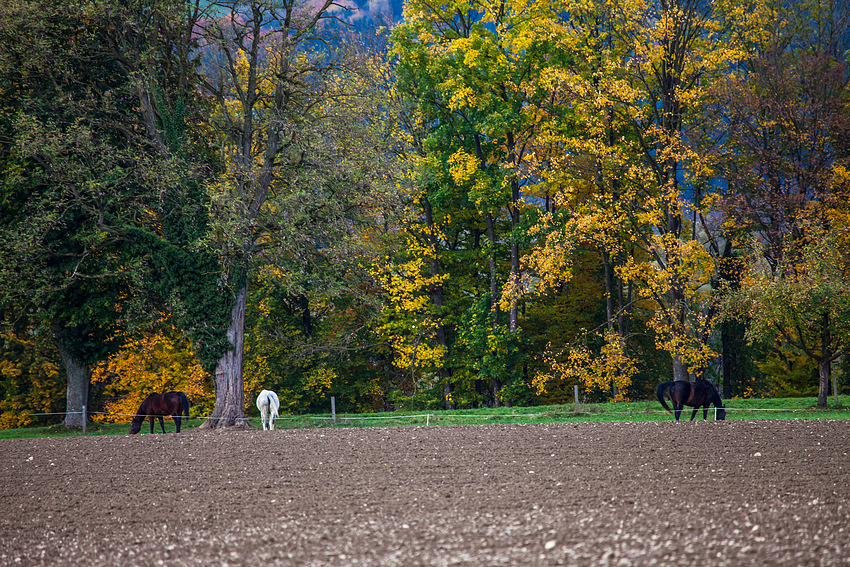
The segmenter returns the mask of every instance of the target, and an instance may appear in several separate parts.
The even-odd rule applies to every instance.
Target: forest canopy
[[[84,405],[93,419],[125,421],[149,391],[184,390],[211,428],[239,424],[262,388],[277,391],[283,413],[327,411],[330,395],[344,412],[548,404],[571,401],[576,384],[590,401],[647,399],[660,381],[710,379],[725,397],[817,395],[819,406],[850,384],[850,3],[821,0],[651,0],[406,2],[395,17],[334,0],[92,1],[23,0],[0,7],[0,428],[63,419],[68,427],[79,427]]]

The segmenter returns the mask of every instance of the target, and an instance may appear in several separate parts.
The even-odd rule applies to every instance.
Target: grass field
[[[536,407],[488,408],[446,411],[406,411],[371,414],[337,414],[335,423],[329,414],[297,415],[281,415],[276,424],[277,428],[357,427],[372,426],[439,425],[506,423],[663,421],[673,419],[655,400],[636,402],[541,406]],[[739,399],[724,400],[728,420],[791,419],[850,419],[850,395],[839,396],[838,405],[830,396],[827,409],[817,408],[815,398]],[[82,435],[80,431],[68,430],[60,424],[40,427],[0,430],[0,439],[78,435]],[[114,424],[89,423],[85,435],[123,435],[128,433],[128,423]],[[191,418],[184,428],[196,427],[202,423],[202,417]],[[174,432],[174,423],[169,418],[166,422],[166,432]],[[252,417],[248,419],[254,426],[261,427],[259,417]],[[690,411],[687,407],[681,419],[689,419]],[[149,433],[149,426],[144,423],[141,434]],[[713,406],[709,411],[709,419],[713,419]],[[701,410],[696,419],[702,419]],[[157,423],[155,431],[161,431]]]

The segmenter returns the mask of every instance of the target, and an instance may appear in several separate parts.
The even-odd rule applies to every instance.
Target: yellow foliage
[[[449,170],[456,184],[462,185],[468,182],[479,170],[479,163],[478,159],[461,148],[448,158]]]
[[[385,321],[378,329],[395,352],[394,363],[399,369],[427,368],[440,367],[446,350],[433,342],[441,320],[433,312],[429,290],[444,284],[449,274],[430,275],[429,265],[434,253],[430,248],[410,239],[408,252],[413,259],[395,264],[387,258],[384,265],[373,265],[369,271],[380,283],[389,301],[384,308]]]
[[[634,375],[638,373],[637,364],[625,353],[625,342],[617,333],[606,332],[605,340],[599,356],[595,357],[585,345],[574,345],[568,348],[564,360],[558,360],[557,356],[548,349],[543,358],[551,368],[551,373],[541,373],[533,378],[532,383],[538,396],[546,393],[547,384],[554,379],[578,382],[584,385],[585,390],[589,392],[595,388],[617,392],[612,401],[628,401],[627,393]]]
[[[114,399],[107,403],[103,413],[93,413],[91,419],[96,422],[119,423],[131,421],[141,403],[148,394],[155,392],[162,393],[173,390],[184,391],[192,405],[191,415],[199,415],[198,408],[214,403],[214,395],[205,388],[206,375],[192,352],[187,340],[181,337],[172,329],[169,333],[158,331],[146,334],[128,343],[121,351],[93,369],[92,384],[106,384],[105,394]]]
[[[844,165],[833,166],[830,192],[833,197],[826,214],[829,221],[834,228],[835,238],[841,250],[850,251],[850,169]]]
[[[313,369],[305,375],[303,385],[303,391],[317,398],[325,397],[331,392],[333,383],[337,376],[336,372],[332,369],[321,367]]]
[[[36,423],[34,413],[48,413],[59,409],[51,406],[55,403],[56,398],[64,394],[59,365],[55,362],[56,358],[54,347],[45,343],[43,334],[25,332],[18,334],[10,332],[0,334],[0,343],[6,347],[0,351],[0,378],[7,388],[5,399],[0,399],[0,429],[23,427]]]

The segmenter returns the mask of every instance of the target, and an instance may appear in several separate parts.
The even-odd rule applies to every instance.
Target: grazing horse
[[[706,380],[700,380],[695,382],[681,381],[664,382],[658,385],[656,392],[658,400],[667,411],[673,413],[677,422],[685,405],[694,408],[690,421],[695,419],[699,407],[703,407],[703,420],[707,419],[708,408],[712,403],[716,408],[716,420],[725,420],[726,413],[720,396],[713,384]],[[673,411],[669,408],[664,399],[665,390],[667,392],[673,405]]]
[[[173,391],[164,394],[152,393],[141,403],[136,415],[132,421],[129,433],[134,434],[139,432],[145,419],[149,417],[151,433],[154,433],[154,419],[158,417],[163,433],[165,433],[163,417],[171,415],[176,425],[176,430],[179,434],[181,427],[181,414],[185,414],[185,418],[189,418],[189,401],[183,392]]]
[[[272,391],[263,389],[257,397],[256,404],[261,413],[261,417],[264,430],[274,430],[274,420],[278,417],[279,407],[279,399],[276,393]]]

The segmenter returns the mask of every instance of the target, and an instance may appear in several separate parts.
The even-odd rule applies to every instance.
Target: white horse
[[[256,404],[260,412],[264,430],[274,430],[274,418],[278,417],[279,405],[279,399],[276,393],[272,391],[263,389],[260,393],[257,398]]]

